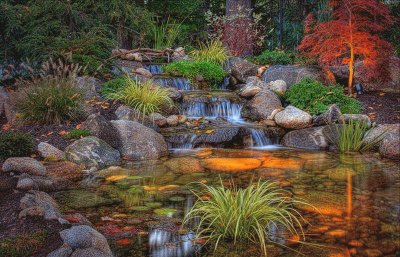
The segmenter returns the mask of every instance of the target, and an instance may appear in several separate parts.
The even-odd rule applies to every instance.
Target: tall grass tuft
[[[215,249],[217,248],[220,241],[225,239],[232,240],[234,244],[245,241],[259,244],[262,251],[266,256],[266,245],[270,240],[270,231],[275,227],[282,227],[292,234],[299,235],[299,233],[304,236],[301,223],[302,216],[293,208],[293,203],[304,203],[289,197],[290,193],[281,189],[274,183],[266,181],[253,184],[243,189],[232,186],[232,188],[227,188],[222,185],[218,187],[203,185],[205,191],[199,192],[194,192],[199,199],[185,217],[184,222],[185,223],[194,218],[199,218],[200,222],[197,231],[198,238],[203,238],[210,242],[215,243]],[[202,193],[210,197],[207,199],[201,198]]]
[[[179,24],[171,22],[170,18],[167,19],[167,20],[160,25],[154,25],[151,30],[151,34],[153,39],[153,46],[155,49],[172,48],[174,43],[177,39],[180,33],[181,29],[181,24]]]
[[[144,115],[148,115],[156,112],[160,112],[162,107],[168,105],[172,105],[174,104],[172,100],[169,96],[169,92],[168,90],[155,85],[152,80],[148,80],[144,82],[139,82],[127,77],[125,86],[119,90],[108,94],[108,98],[120,101],[136,110],[137,111],[143,114],[144,119]]]
[[[357,121],[349,120],[347,124],[343,121],[341,125],[336,125],[336,131],[338,135],[338,139],[335,141],[330,139],[342,153],[351,152],[364,152],[369,150],[382,140],[386,132],[385,130],[380,134],[366,141],[370,132],[368,131],[369,127],[368,123],[364,121]]]
[[[228,51],[220,40],[212,40],[212,41],[205,43],[200,43],[199,49],[198,50],[194,50],[190,52],[190,55],[194,60],[199,61],[205,61],[213,63],[218,65],[222,65],[228,58],[229,57],[229,53]]]
[[[19,90],[18,99],[16,106],[22,117],[26,121],[37,124],[59,124],[67,121],[71,121],[79,119],[84,114],[83,95],[77,84],[76,78],[78,74],[82,69],[78,64],[64,64],[61,60],[55,61],[50,60],[44,63],[39,76],[32,75],[31,80],[24,80],[18,81]]]

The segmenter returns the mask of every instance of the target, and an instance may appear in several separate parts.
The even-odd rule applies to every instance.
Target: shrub
[[[337,104],[340,108],[343,113],[361,113],[361,104],[355,99],[349,97],[344,94],[342,86],[338,85],[325,86],[321,83],[310,78],[306,78],[297,84],[291,86],[285,95],[288,102],[296,107],[306,111],[314,115],[322,113],[327,110],[329,105],[333,104]]]
[[[64,135],[64,138],[71,139],[78,139],[89,136],[91,135],[90,131],[83,129],[74,129],[68,132],[68,133]]]
[[[19,100],[16,106],[25,121],[38,124],[59,124],[65,121],[72,121],[80,118],[84,111],[82,92],[77,85],[76,77],[81,68],[77,65],[71,65],[65,64],[60,61],[56,63],[51,60],[43,65],[40,77],[32,77],[31,81],[25,80],[18,83],[23,87],[19,89]]]
[[[28,134],[21,133],[17,132],[0,132],[0,159],[6,159],[10,157],[24,157],[29,156],[33,151],[34,146],[32,137]]]
[[[275,183],[267,182],[258,182],[243,189],[234,187],[228,189],[222,185],[220,187],[216,187],[205,185],[201,185],[205,190],[201,192],[194,192],[199,199],[186,216],[184,220],[185,224],[193,218],[199,218],[200,222],[197,234],[200,238],[204,238],[215,243],[215,249],[221,240],[225,239],[232,240],[234,244],[244,241],[248,241],[259,244],[262,250],[266,255],[266,244],[269,240],[269,232],[272,227],[282,226],[291,233],[298,235],[298,231],[297,226],[302,232],[302,228],[299,218],[302,218],[295,209],[293,209],[292,204],[298,201],[288,197],[289,193],[284,190],[278,188]],[[210,197],[208,199],[200,198],[204,194]]]
[[[225,73],[221,66],[209,62],[203,61],[180,61],[174,62],[169,64],[165,66],[165,72],[170,73],[174,75],[179,75],[189,79],[192,83],[196,83],[196,76],[202,76],[211,86],[216,85],[222,81],[225,77]]]
[[[204,61],[212,63],[219,65],[221,65],[228,59],[229,55],[228,51],[224,46],[222,42],[218,40],[214,40],[207,43],[201,43],[198,50],[194,50],[190,52],[190,54],[194,60],[199,61]]]
[[[272,51],[266,50],[259,55],[251,59],[255,63],[264,65],[267,64],[273,65],[274,64],[280,64],[284,65],[293,64],[295,59],[295,54],[289,52],[289,53],[283,51],[277,50]]]
[[[144,115],[148,115],[155,112],[160,112],[162,107],[166,105],[173,105],[173,101],[169,96],[169,92],[167,89],[156,86],[150,79],[144,82],[140,82],[133,80],[128,77],[127,80],[127,85],[114,93],[110,93],[108,97],[111,99],[118,100],[138,111]]]
[[[34,255],[37,251],[41,249],[48,238],[48,232],[41,230],[40,231],[34,232],[30,234],[26,234],[26,233],[18,235],[14,238],[5,238],[0,240],[0,256],[15,257],[21,257]]]
[[[370,125],[366,122],[349,120],[348,124],[343,121],[343,123],[335,127],[338,137],[337,142],[333,139],[329,139],[342,153],[351,152],[362,152],[367,151],[374,147],[378,142],[382,140],[384,135],[385,135],[386,131],[385,131],[378,135],[372,138],[367,141],[365,140],[369,134],[368,130]]]
[[[114,79],[110,80],[105,83],[104,84],[101,89],[101,94],[105,97],[107,97],[109,94],[114,93],[120,90],[127,85],[128,78],[125,76]]]
[[[152,29],[151,30],[151,34],[153,38],[154,45],[152,46],[156,49],[168,48],[172,48],[180,33],[181,26],[182,25],[178,23],[178,24],[171,22],[169,18],[168,18],[166,22],[164,22],[160,25],[153,25]]]

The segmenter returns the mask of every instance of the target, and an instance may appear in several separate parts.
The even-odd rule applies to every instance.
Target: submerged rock
[[[203,166],[207,169],[212,170],[226,172],[242,172],[246,171],[253,170],[261,166],[261,161],[257,159],[251,158],[210,158],[202,161]]]
[[[307,77],[318,80],[322,80],[323,78],[322,74],[320,69],[316,67],[294,66],[286,65],[276,65],[270,67],[263,73],[262,80],[268,83],[272,81],[281,80],[286,82],[288,88],[294,84],[295,84]]]
[[[104,168],[108,166],[118,165],[121,161],[120,154],[117,150],[113,148],[104,141],[96,137],[90,136],[76,141],[67,147],[65,151],[67,159],[73,162],[79,164],[83,164],[87,168],[93,167],[99,169]]]
[[[61,192],[56,195],[56,199],[62,204],[74,209],[91,208],[101,206],[105,206],[110,205],[114,203],[114,201],[110,199],[108,199],[98,194],[83,190],[71,190],[69,191]]]
[[[111,121],[111,122],[118,132],[118,136],[121,143],[119,149],[123,157],[129,159],[133,160],[144,159],[157,159],[162,156],[167,155],[168,151],[167,145],[162,135],[158,133],[153,130],[148,128],[137,122],[125,120],[119,120],[115,121]]]
[[[274,118],[275,118],[275,122],[280,126],[285,128],[294,129],[299,129],[306,128],[311,126],[312,118],[312,116],[306,112],[303,111],[293,106],[288,106],[282,111],[277,113]]]
[[[39,162],[32,158],[28,157],[15,157],[11,158],[8,158],[4,163],[2,167],[3,172],[11,172],[26,173],[31,175],[44,176],[46,175],[46,168]]]
[[[51,159],[60,160],[65,159],[65,153],[57,148],[49,144],[44,142],[40,142],[37,148],[38,148],[39,155],[43,158],[47,159]]]
[[[183,157],[181,158],[174,158],[167,161],[163,164],[166,166],[172,171],[175,173],[197,173],[202,172],[205,170],[204,169],[201,165],[200,161],[198,159],[190,157]]]
[[[291,131],[286,134],[283,138],[281,142],[283,146],[308,149],[319,150],[327,149],[329,145],[328,140],[323,133],[324,127],[316,127],[312,128],[309,128]]]
[[[281,102],[276,94],[269,90],[262,90],[261,92],[254,96],[251,100],[247,102],[243,108],[242,112],[242,116],[255,121],[260,120],[266,119],[270,119],[271,114],[276,110],[282,108]]]
[[[116,131],[113,127],[111,123],[105,117],[98,113],[97,114],[93,114],[91,115],[82,123],[81,128],[90,131],[91,135],[103,140],[109,144],[111,146],[115,148],[119,146],[118,138],[116,135]]]

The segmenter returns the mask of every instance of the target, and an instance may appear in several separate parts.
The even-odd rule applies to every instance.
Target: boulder
[[[69,179],[67,180],[77,181],[81,180],[83,177],[83,165],[78,165],[72,162],[68,161],[60,161],[56,162],[50,161],[52,162],[45,162],[44,164],[46,168],[47,172],[47,176],[51,177]]]
[[[351,121],[356,122],[354,121],[366,123],[369,128],[372,124],[370,119],[367,115],[363,114],[342,114],[340,118],[340,120],[346,122],[344,123],[348,123]]]
[[[121,145],[119,149],[123,157],[129,159],[135,160],[140,159],[157,159],[164,155],[168,153],[167,145],[162,135],[158,133],[153,130],[148,128],[137,122],[125,120],[110,121],[117,130]]]
[[[309,128],[291,131],[286,134],[282,139],[281,143],[283,146],[296,148],[300,148],[316,150],[321,150],[329,148],[329,142],[323,133],[324,127],[312,127],[314,128]]]
[[[184,115],[172,115],[167,118],[167,124],[170,126],[177,126],[179,124],[185,123],[187,121],[187,117]]]
[[[44,176],[46,175],[46,168],[41,163],[34,159],[29,157],[15,157],[11,158],[8,158],[4,163],[1,169],[5,172],[11,172],[26,173],[31,175]]]
[[[25,191],[34,190],[49,192],[53,192],[59,190],[64,190],[68,188],[70,184],[70,183],[67,179],[51,177],[33,176],[23,173],[19,178],[17,185],[17,189]]]
[[[95,248],[91,247],[90,248],[80,249],[76,249],[72,254],[70,257],[113,257],[113,255],[109,253],[105,253]]]
[[[269,89],[279,94],[283,95],[286,91],[288,87],[287,88],[287,83],[283,80],[275,80],[277,81],[272,81],[267,84],[268,89]]]
[[[149,78],[151,78],[153,76],[152,73],[148,70],[144,68],[137,68],[135,71],[135,73],[146,77]]]
[[[117,148],[119,144],[118,139],[116,135],[116,131],[113,127],[111,123],[105,117],[98,113],[94,114],[91,114],[81,125],[81,129],[85,129],[89,131],[90,131],[91,135],[101,139],[108,143],[108,144],[114,148]]]
[[[44,211],[44,219],[49,220],[56,220],[62,216],[58,208],[58,205],[53,198],[48,195],[47,193],[40,191],[31,190],[22,197],[20,201],[20,208],[23,210],[29,208],[42,208]]]
[[[40,142],[37,148],[38,152],[41,157],[45,159],[60,160],[65,159],[65,153],[57,148],[49,144],[44,142]]]
[[[380,142],[379,151],[381,155],[382,156],[386,158],[395,159],[400,159],[400,134],[397,132],[390,132],[385,135],[383,140]]]
[[[119,152],[104,141],[96,137],[90,136],[76,141],[67,147],[65,151],[66,157],[68,160],[78,164],[83,164],[87,168],[93,168],[99,169],[104,168],[108,166],[119,165],[121,160]]]
[[[4,87],[2,86],[0,86],[0,118],[4,113],[5,115],[5,104],[9,97],[9,96]]]
[[[188,60],[190,59],[188,55],[186,55],[185,50],[183,47],[179,47],[175,49],[172,55],[172,59],[175,61],[184,60]]]
[[[282,106],[281,102],[276,94],[270,90],[264,89],[245,104],[242,110],[242,116],[251,120],[256,121],[260,120],[269,119],[274,110],[281,110]]]
[[[158,132],[160,131],[159,127],[146,115],[142,114],[142,113],[131,108],[127,106],[121,105],[115,112],[116,115],[118,120],[126,120],[138,122],[149,128],[150,128]]]
[[[317,67],[292,66],[288,65],[276,65],[270,67],[263,73],[262,80],[268,83],[272,81],[281,80],[286,82],[288,88],[294,84],[299,82],[305,78],[308,77],[321,81],[323,80],[322,71]]]
[[[46,256],[49,257],[70,257],[73,252],[72,248],[70,246],[66,245],[62,245],[61,247],[53,251]]]
[[[312,116],[306,112],[303,111],[293,106],[288,106],[282,111],[277,113],[274,118],[277,125],[283,127],[283,128],[294,129],[300,129],[310,127],[312,122]]]
[[[380,141],[375,143],[374,148],[376,150],[377,150],[382,142],[383,139],[391,134],[391,133],[400,134],[400,124],[380,124],[372,128],[367,132],[365,137],[364,139],[366,143],[372,143],[373,140],[378,137],[380,138]]]
[[[181,99],[182,99],[182,94],[177,88],[171,87],[169,87],[164,89],[168,90],[169,94],[168,95],[172,100],[177,101]]]
[[[64,243],[69,246],[74,250],[79,249],[93,248],[106,255],[112,256],[111,250],[105,237],[97,231],[89,226],[85,225],[78,226],[74,226],[68,229],[66,229],[60,232],[60,235]],[[90,256],[88,255],[76,255],[79,256]]]
[[[342,114],[339,108],[336,104],[331,104],[333,105],[330,105],[327,111],[322,114],[313,117],[313,125],[316,126],[328,125],[336,123],[339,121]]]
[[[251,76],[255,76],[257,75],[259,66],[239,57],[230,57],[226,62],[224,66],[225,71],[229,73],[238,80],[238,81],[243,83],[246,82],[247,78]]]
[[[256,86],[248,85],[246,84],[239,92],[240,97],[249,98],[253,97],[263,90],[260,87]]]
[[[155,124],[159,127],[165,127],[167,124],[167,118],[162,115],[159,113],[153,113],[148,117],[153,120]]]
[[[132,72],[130,71],[135,70],[138,68],[142,68],[143,66],[142,62],[124,60],[120,59],[116,59],[111,70],[111,73],[116,76],[120,76]]]
[[[83,96],[85,100],[89,100],[95,98],[100,97],[99,90],[100,92],[101,85],[101,81],[93,77],[87,76],[83,76],[81,77],[77,77],[76,80],[77,85],[81,90],[83,94]]]

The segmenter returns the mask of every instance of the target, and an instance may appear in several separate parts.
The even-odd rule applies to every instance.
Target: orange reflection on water
[[[249,158],[211,158],[203,161],[203,166],[208,169],[219,171],[230,172],[236,172],[247,171],[255,169],[261,166],[261,161],[257,159]]]

